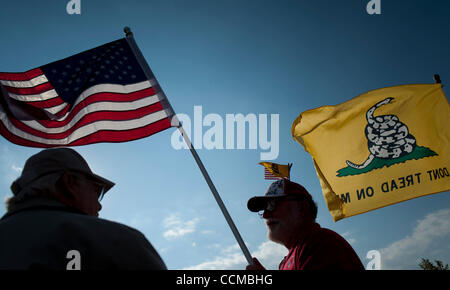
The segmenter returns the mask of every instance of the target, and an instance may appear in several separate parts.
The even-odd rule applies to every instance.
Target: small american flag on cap
[[[264,176],[266,180],[278,180],[284,178],[290,178],[290,170],[292,166],[292,164],[284,165],[279,164],[270,162],[260,162],[259,164],[264,166]]]

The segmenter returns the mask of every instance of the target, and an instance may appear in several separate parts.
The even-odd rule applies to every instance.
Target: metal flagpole
[[[199,168],[205,179],[217,203],[223,214],[235,237],[246,259],[249,264],[254,264],[252,260],[251,255],[224,204],[208,173],[186,133],[178,119],[170,103],[164,93],[161,87],[159,87],[160,92],[164,95],[164,100],[163,105],[171,111],[172,118],[171,123],[177,127],[184,139]],[[129,27],[125,27],[124,30],[128,42],[148,79],[156,79],[148,64],[142,54],[134,39],[133,34]]]

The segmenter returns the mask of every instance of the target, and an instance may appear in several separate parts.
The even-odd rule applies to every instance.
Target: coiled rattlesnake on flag
[[[406,125],[399,121],[398,117],[394,115],[387,115],[375,116],[373,115],[376,109],[391,102],[394,98],[386,98],[369,109],[366,114],[366,118],[368,123],[365,129],[366,137],[368,141],[368,146],[370,153],[371,153],[366,161],[360,165],[355,164],[347,160],[346,162],[348,166],[358,169],[361,169],[367,167],[375,157],[383,159],[388,159],[399,158],[412,152],[416,146],[416,138],[410,134]]]

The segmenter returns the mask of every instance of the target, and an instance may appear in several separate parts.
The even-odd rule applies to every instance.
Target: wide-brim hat
[[[93,172],[84,158],[76,151],[70,148],[62,147],[64,148],[55,148],[42,150],[28,159],[25,164],[20,177],[16,179],[11,186],[11,189],[15,195],[28,185],[32,184],[33,182],[46,175],[59,172],[70,171],[80,172],[89,176],[104,186],[104,194],[115,185],[115,183]]]
[[[264,196],[255,196],[249,199],[247,205],[248,209],[253,212],[258,212],[262,210],[266,207],[267,202],[272,199],[283,198],[290,196],[296,196],[312,200],[312,197],[306,189],[301,185],[297,183],[293,182],[286,178],[283,178],[272,183],[268,188]]]

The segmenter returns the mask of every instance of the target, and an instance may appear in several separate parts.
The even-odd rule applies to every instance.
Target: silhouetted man
[[[351,269],[364,270],[362,263],[348,242],[338,234],[328,229],[322,228],[315,221],[317,214],[317,206],[310,195],[303,186],[285,179],[281,179],[271,184],[264,196],[256,196],[249,199],[247,206],[250,211],[255,212],[263,211],[262,216],[266,221],[269,239],[284,246],[290,251],[279,265],[280,270],[336,269]],[[254,265],[247,265],[246,270],[265,270],[257,259],[253,258]]]
[[[87,163],[76,151],[68,148],[57,148],[44,150],[30,157],[26,162],[21,175],[11,186],[14,196],[7,201],[7,213],[0,219],[0,269],[40,269],[63,270],[73,267],[73,263],[78,262],[78,269],[84,270],[101,269],[110,270],[117,269],[154,270],[167,269],[159,255],[142,233],[128,226],[99,218],[98,213],[101,209],[100,202],[104,194],[112,187],[114,183],[92,172]],[[74,252],[80,255],[75,257]],[[69,260],[73,257],[76,261]]]

